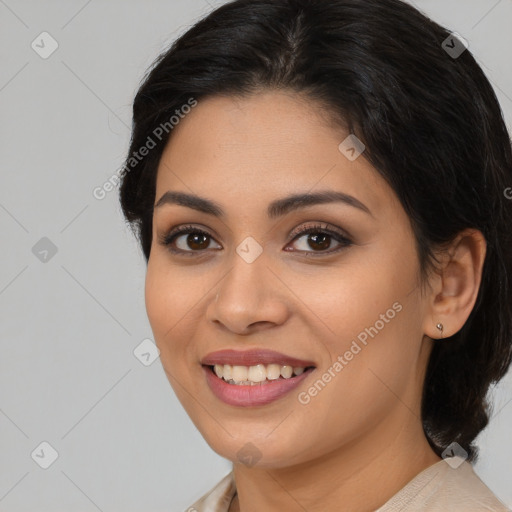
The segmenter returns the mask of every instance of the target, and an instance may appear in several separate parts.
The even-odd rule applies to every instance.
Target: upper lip
[[[202,359],[201,364],[210,366],[217,364],[224,365],[224,364],[236,366],[254,366],[258,364],[277,364],[281,366],[305,367],[314,366],[313,362],[292,357],[281,353],[266,349],[254,349],[242,351],[238,350],[227,349],[209,353]]]

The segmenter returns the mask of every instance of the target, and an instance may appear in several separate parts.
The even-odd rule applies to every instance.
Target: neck
[[[351,443],[318,458],[292,467],[263,469],[255,467],[250,468],[238,463],[232,465],[238,493],[229,512],[254,512],[262,510],[274,511],[285,510],[292,512],[314,512],[339,511],[341,503],[343,509],[355,512],[366,512],[377,509],[382,506],[420,472],[441,460],[431,448],[424,434],[418,417],[400,402],[395,418],[389,416],[372,430]]]

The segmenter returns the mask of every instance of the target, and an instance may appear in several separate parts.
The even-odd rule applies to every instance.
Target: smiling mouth
[[[232,365],[226,364],[217,364],[213,365],[207,365],[210,371],[215,374],[218,378],[229,384],[241,386],[259,386],[268,384],[274,381],[280,381],[293,379],[315,368],[314,366],[301,366],[293,367],[289,365],[269,364],[259,364],[251,366]]]

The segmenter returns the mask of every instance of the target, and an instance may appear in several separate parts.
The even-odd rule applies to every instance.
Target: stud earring
[[[437,323],[436,327],[438,327],[436,328],[440,331],[441,339],[443,336],[442,337],[443,333],[443,324],[441,323]]]

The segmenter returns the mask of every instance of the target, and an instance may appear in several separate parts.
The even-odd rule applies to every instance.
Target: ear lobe
[[[474,307],[480,286],[487,247],[484,236],[479,230],[467,229],[460,233],[448,248],[444,250],[441,259],[443,261],[441,270],[435,275],[436,285],[432,287],[430,298],[431,302],[424,329],[425,334],[434,340],[441,337],[437,324],[441,323],[443,327],[442,336],[444,338],[454,335],[462,328]]]

